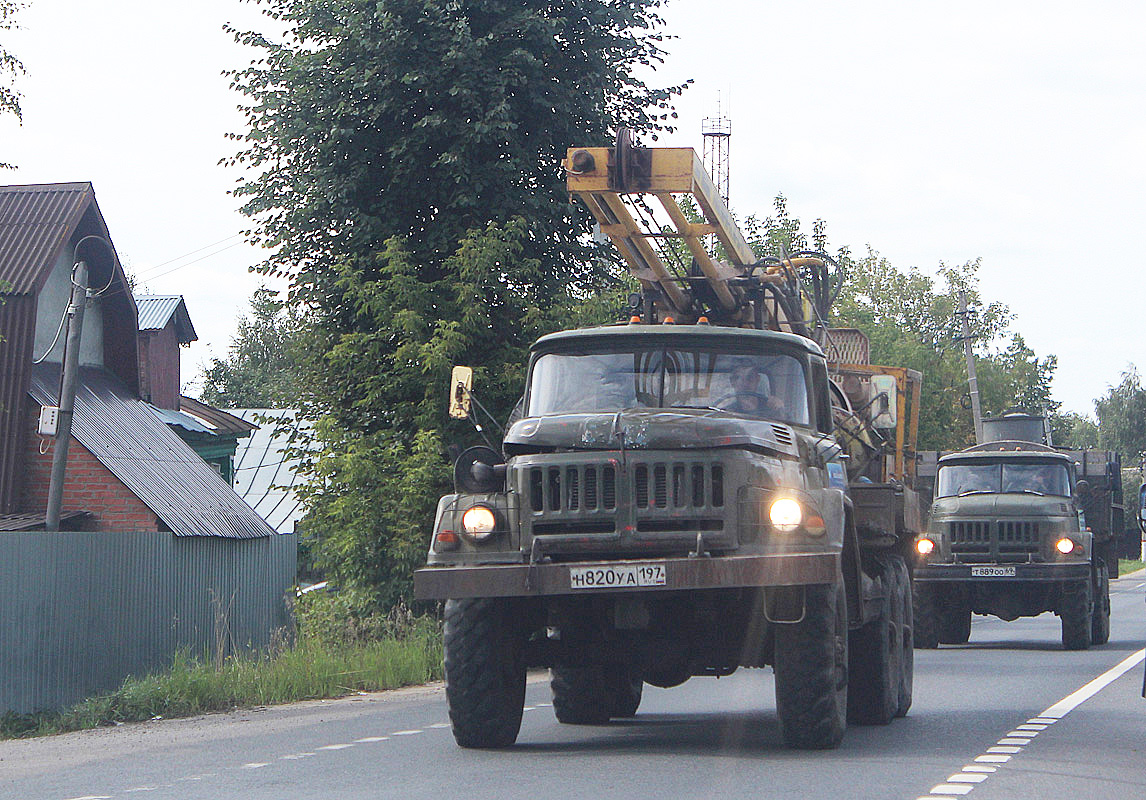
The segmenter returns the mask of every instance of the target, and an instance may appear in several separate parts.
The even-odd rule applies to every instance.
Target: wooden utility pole
[[[85,262],[78,261],[73,272],[71,301],[67,311],[68,319],[59,398],[58,426],[55,438],[45,526],[47,531],[59,531],[67,456],[71,436],[83,319],[87,296],[87,267]]]
[[[970,328],[969,315],[965,291],[960,290],[959,294],[960,314],[962,326],[962,336],[969,380],[969,391],[974,424],[976,443],[981,444],[984,439],[981,410],[974,356],[972,350],[972,338]]]

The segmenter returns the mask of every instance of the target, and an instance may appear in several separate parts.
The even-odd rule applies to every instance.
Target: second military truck
[[[555,715],[564,724],[600,724],[637,713],[644,684],[673,687],[695,676],[727,676],[740,667],[774,667],[777,712],[784,741],[796,748],[829,748],[839,745],[847,723],[884,724],[908,711],[912,695],[912,622],[907,556],[920,524],[912,483],[920,374],[866,364],[860,336],[821,328],[833,288],[826,257],[807,254],[759,261],[744,241],[693,150],[636,148],[622,135],[615,148],[572,149],[566,162],[570,189],[589,205],[641,284],[629,323],[554,333],[532,347],[523,401],[498,451],[482,447],[465,452],[455,467],[456,491],[439,502],[427,567],[415,574],[418,597],[444,599],[446,691],[454,737],[464,747],[504,747],[517,740],[529,667],[549,667]],[[655,194],[675,228],[646,235],[630,215],[626,195]],[[673,273],[654,245],[670,239],[691,254],[691,269]],[[690,224],[673,197],[692,195],[707,221]],[[700,240],[716,234],[730,263],[711,259]],[[460,380],[450,390],[463,406],[471,388]]]
[[[1120,459],[1116,452],[1100,450],[1069,451],[1052,448],[1044,417],[1015,413],[983,421],[985,442],[938,458],[932,507],[926,533],[917,540],[917,563],[914,570],[914,614],[916,646],[926,648],[969,641],[972,613],[993,615],[1008,621],[1049,611],[1060,616],[1063,647],[1076,650],[1107,642],[1110,631],[1109,580],[1118,576],[1116,540],[1123,526]]]

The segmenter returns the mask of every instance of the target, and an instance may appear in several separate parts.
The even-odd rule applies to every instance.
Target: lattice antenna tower
[[[715,117],[707,117],[702,120],[702,132],[704,141],[703,160],[725,205],[729,206],[729,160],[731,129],[731,119],[723,114],[721,110],[720,97],[718,92],[717,105],[717,113]]]

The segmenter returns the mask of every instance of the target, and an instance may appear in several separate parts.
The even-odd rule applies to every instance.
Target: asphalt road
[[[1058,619],[1051,615],[1008,623],[976,616],[969,645],[916,652],[915,700],[909,716],[886,727],[850,729],[840,750],[802,753],[783,748],[777,730],[770,670],[743,671],[725,679],[695,679],[673,690],[647,689],[637,718],[603,727],[561,726],[553,718],[546,682],[531,681],[522,731],[516,747],[500,752],[464,751],[452,743],[441,686],[180,720],[159,721],[26,741],[0,742],[0,797],[24,800],[184,800],[324,798],[499,798],[642,798],[871,798],[875,800],[957,797],[985,800],[1013,799],[1146,798],[1146,699],[1142,698],[1141,652],[1146,634],[1145,577],[1141,573],[1112,583],[1112,642],[1085,652],[1064,652],[1060,645]]]

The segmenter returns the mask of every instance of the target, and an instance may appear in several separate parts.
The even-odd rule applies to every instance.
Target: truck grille
[[[609,464],[558,467],[534,467],[529,469],[528,481],[531,510],[536,513],[572,511],[616,510],[616,468]]]
[[[724,530],[723,510],[726,496],[724,467],[721,463],[630,460],[624,471],[615,463],[543,466],[526,466],[523,477],[529,506],[531,531],[536,535],[567,534],[614,534],[619,523],[633,525],[639,533],[668,534],[700,531],[717,532]],[[631,513],[618,508],[626,502],[630,505]],[[622,475],[626,476],[627,485],[621,485]],[[626,517],[625,521],[618,523],[618,516]]]
[[[721,508],[724,503],[723,467],[719,464],[691,464],[642,463],[636,465],[633,471],[633,497],[637,509],[698,508]]]
[[[1040,552],[1041,523],[1035,521],[953,521],[947,525],[953,553],[957,555],[990,555],[1004,558],[1009,555],[1026,557]]]

